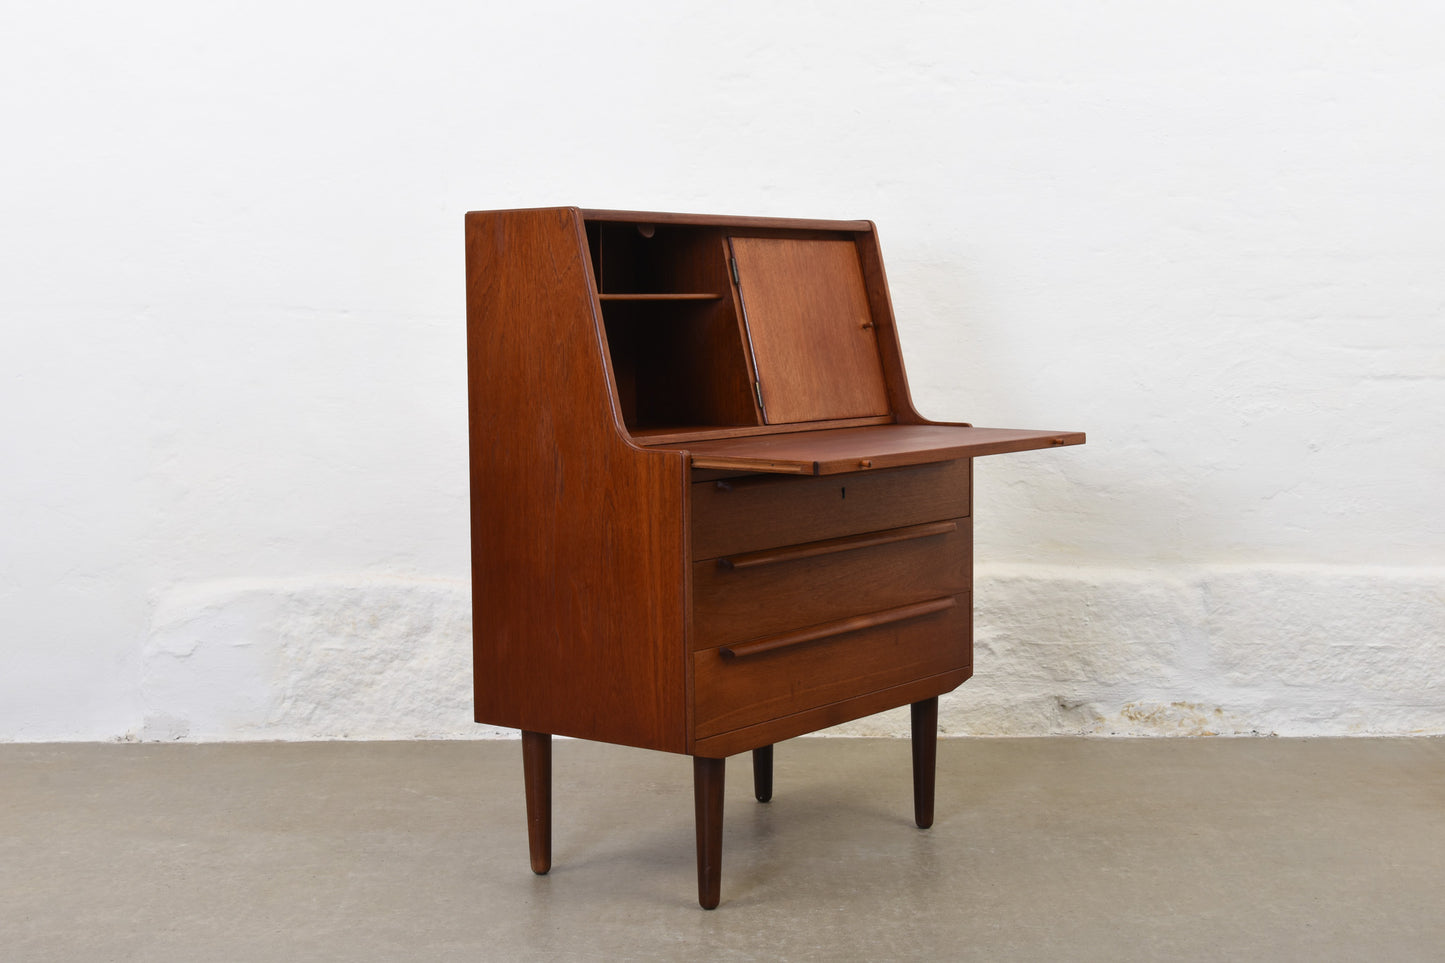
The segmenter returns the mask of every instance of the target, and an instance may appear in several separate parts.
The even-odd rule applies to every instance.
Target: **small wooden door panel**
[[[890,411],[868,298],[856,246],[852,241],[740,237],[730,237],[729,243],[767,424],[777,424],[884,415]]]

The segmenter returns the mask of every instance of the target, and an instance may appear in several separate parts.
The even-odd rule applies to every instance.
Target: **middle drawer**
[[[692,568],[693,598],[693,649],[700,649],[772,635],[784,631],[933,598],[966,594],[970,589],[971,518],[963,517],[694,562]]]

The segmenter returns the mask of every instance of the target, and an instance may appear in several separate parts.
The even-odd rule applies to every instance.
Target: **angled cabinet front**
[[[970,572],[971,562],[970,462],[957,459],[927,465],[809,478],[780,474],[745,475],[693,482],[691,496],[695,753],[724,755],[766,744],[952,690],[971,672]]]

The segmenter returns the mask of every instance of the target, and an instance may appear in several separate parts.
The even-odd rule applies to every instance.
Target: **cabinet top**
[[[868,220],[844,220],[749,216],[590,209],[568,206],[556,208],[514,209],[519,210],[569,210],[577,212],[584,220],[623,223],[658,224],[675,224],[722,227],[855,232],[872,232],[875,224]],[[507,213],[503,211],[470,212],[484,214]]]

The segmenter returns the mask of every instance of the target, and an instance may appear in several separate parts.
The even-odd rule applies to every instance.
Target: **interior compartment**
[[[760,423],[739,318],[727,272],[726,250],[720,233],[709,228],[667,224],[657,225],[596,221],[587,223],[587,233],[617,391],[625,425],[632,431],[753,426]]]

